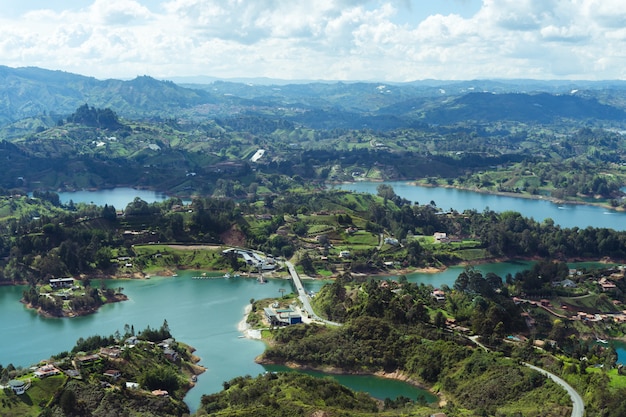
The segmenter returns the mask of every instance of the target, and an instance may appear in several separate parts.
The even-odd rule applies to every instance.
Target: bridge
[[[341,324],[339,323],[326,320],[318,316],[314,311],[311,305],[309,296],[304,289],[301,279],[294,266],[291,262],[287,261],[284,263],[287,267],[300,301],[302,302],[303,308],[310,316],[314,320],[330,325],[337,326],[341,326]]]

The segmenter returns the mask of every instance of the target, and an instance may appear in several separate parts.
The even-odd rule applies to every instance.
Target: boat
[[[222,276],[226,279],[230,279],[231,278],[231,274],[228,272]]]

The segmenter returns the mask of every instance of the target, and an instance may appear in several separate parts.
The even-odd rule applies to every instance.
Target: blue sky
[[[206,75],[223,78],[244,77],[264,77],[284,79],[395,81],[430,79],[456,80],[498,78],[565,79],[626,79],[626,11],[622,0],[227,0],[0,0],[0,64],[14,67],[35,66],[104,78],[132,78],[138,75],[149,75],[159,78]]]

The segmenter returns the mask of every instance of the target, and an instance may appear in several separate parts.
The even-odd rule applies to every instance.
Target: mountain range
[[[180,78],[178,83],[142,75],[132,80],[100,79],[76,74],[33,67],[19,68],[0,66],[0,126],[3,130],[2,137],[8,138],[25,134],[31,130],[49,127],[85,104],[99,108],[109,108],[126,119],[201,119],[247,115],[281,119],[319,129],[337,128],[386,130],[428,124],[449,124],[471,122],[517,121],[527,123],[551,123],[558,120],[624,121],[626,117],[625,81],[590,82],[580,81],[496,80],[448,81],[429,80],[406,83],[334,82],[310,82],[300,81],[289,84],[283,80],[256,79],[245,82],[238,82],[201,78]]]

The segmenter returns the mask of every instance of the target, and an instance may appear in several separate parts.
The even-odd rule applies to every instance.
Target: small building
[[[384,243],[387,244],[394,246],[400,245],[398,239],[389,237],[388,237],[384,239]]]
[[[16,395],[21,395],[25,393],[26,391],[30,386],[30,382],[26,382],[21,380],[10,380],[9,383],[9,387],[13,390]]]
[[[136,382],[126,382],[126,388],[131,389],[139,389],[139,384]]]
[[[104,376],[106,376],[114,380],[116,380],[121,377],[121,372],[118,370],[108,370],[104,372]]]
[[[80,379],[81,377],[80,373],[78,370],[74,369],[68,369],[63,372],[69,377],[72,378]]]
[[[174,350],[170,348],[165,348],[163,351],[164,354],[166,358],[172,362],[175,362],[178,358],[178,353]]]
[[[156,396],[165,397],[166,397],[169,395],[168,391],[164,390],[156,389],[158,390],[153,390],[151,393]]]
[[[576,283],[573,281],[569,279],[565,279],[562,281],[556,281],[552,283],[553,287],[557,287],[559,286],[565,288],[576,288]]]
[[[603,277],[598,282],[598,283],[601,287],[603,292],[611,291],[615,290],[617,288],[615,284],[612,282]]]
[[[112,358],[117,358],[119,357],[121,353],[121,349],[117,347],[108,347],[104,348],[100,348],[100,354]]]
[[[97,354],[92,354],[90,355],[76,356],[75,359],[76,362],[81,365],[88,365],[97,361],[100,360],[100,356]]]
[[[58,278],[56,279],[51,279],[50,278],[49,283],[52,288],[71,288],[74,284],[74,279],[72,278]]]
[[[439,289],[435,289],[434,291],[433,289],[432,296],[439,302],[445,302],[445,300],[446,300],[444,291],[443,291]]]
[[[302,323],[302,316],[294,311],[290,308],[282,309],[268,307],[264,309],[265,316],[269,323],[273,326],[284,326]]]
[[[34,374],[37,378],[42,379],[48,377],[48,376],[57,375],[61,373],[54,365],[48,364],[38,368],[34,373]]]
[[[447,234],[444,232],[435,232],[433,235],[434,238],[436,242],[442,243],[443,242],[447,242],[448,240]]]

